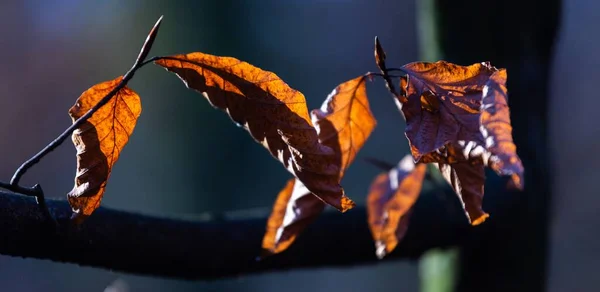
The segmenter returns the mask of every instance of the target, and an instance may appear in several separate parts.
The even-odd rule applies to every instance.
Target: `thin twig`
[[[54,140],[43,149],[21,165],[16,171],[11,179],[10,184],[12,186],[11,191],[22,193],[23,188],[16,188],[19,184],[21,177],[33,166],[38,163],[41,159],[60,145],[71,135],[74,130],[78,128],[90,118],[96,111],[109,102],[113,96],[127,85],[134,75],[136,71],[146,64],[143,60],[147,55],[151,48],[154,40],[158,32],[158,29],[162,20],[162,15],[152,29],[142,47],[139,55],[131,69],[124,75],[120,83],[114,88],[94,106],[85,114],[76,121]]]
[[[384,171],[388,171],[394,168],[396,166],[395,165],[386,161],[381,160],[376,158],[371,157],[367,157],[363,159],[370,164]]]
[[[397,92],[391,78],[388,74],[388,70],[385,63],[386,55],[379,41],[377,35],[375,38],[375,48],[374,52],[376,63],[381,72],[386,83],[386,86],[391,93],[403,103],[407,102],[407,98],[397,93]]]

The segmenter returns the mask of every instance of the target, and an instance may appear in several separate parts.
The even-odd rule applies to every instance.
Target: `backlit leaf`
[[[319,139],[321,143],[333,149],[337,155],[341,155],[341,160],[339,178],[341,179],[345,171],[353,160],[358,152],[362,147],[376,126],[376,121],[371,111],[367,97],[366,86],[366,76],[361,76],[339,85],[331,92],[320,108],[311,111],[312,120],[317,130]]]
[[[484,193],[484,167],[487,165],[501,175],[510,175],[513,186],[523,189],[523,166],[516,152],[516,147],[513,142],[506,91],[506,69],[499,70],[487,63],[481,63],[468,66],[461,66],[442,61],[434,63],[410,63],[403,67],[407,75],[401,78],[401,95],[406,96],[406,101],[396,100],[406,119],[407,123],[406,133],[415,161],[437,164],[444,177],[454,189],[462,203],[471,224],[476,225],[482,223],[489,215],[483,211],[481,206]]]
[[[481,131],[485,140],[486,147],[491,154],[489,161],[489,166],[500,175],[510,176],[512,184],[519,189],[523,189],[524,181],[524,169],[521,161],[516,152],[516,146],[513,141],[512,134],[512,128],[510,120],[510,111],[508,105],[507,90],[506,86],[507,74],[506,69],[501,69],[492,75],[484,87],[481,109]]]
[[[340,163],[332,149],[319,143],[317,133],[310,119],[305,99],[302,93],[291,88],[276,75],[231,57],[220,57],[202,53],[191,53],[184,55],[178,55],[159,59],[154,63],[174,73],[190,88],[202,93],[212,105],[227,112],[233,121],[245,128],[257,142],[261,143],[275,157],[313,193],[327,203],[343,212],[353,207],[354,203],[347,197],[339,184],[338,175],[340,171]]]
[[[484,193],[485,174],[483,160],[479,158],[474,158],[466,161],[462,161],[450,164],[438,163],[433,164],[440,170],[445,180],[449,183],[457,195],[468,219],[471,225],[478,225],[484,222],[490,216],[482,208],[482,204]]]
[[[408,226],[411,210],[419,195],[422,187],[422,183],[426,172],[426,164],[419,164],[415,165],[411,156],[407,155],[399,162],[398,166],[392,169],[388,172],[381,173],[375,178],[371,185],[367,199],[368,222],[375,243],[377,256],[381,258],[393,251],[397,245],[402,239],[406,233]]]
[[[339,85],[331,92],[319,109],[311,111],[312,120],[317,130],[320,143],[333,149],[340,168],[338,176],[338,181],[342,179],[345,172],[376,126],[376,122],[371,112],[366,91],[366,76],[361,76]],[[286,249],[295,239],[297,235],[321,213],[325,206],[321,201],[305,188],[299,188],[300,182],[296,180],[294,192],[286,191],[289,187],[290,182],[279,195],[275,204],[268,223],[267,232],[263,240],[263,249],[269,254],[277,253]]]
[[[467,66],[461,66],[442,61],[434,63],[424,63],[420,62],[410,63],[402,67],[407,73],[403,90],[408,100],[400,106],[406,118],[406,135],[409,141],[411,151],[416,161],[423,162],[439,162],[437,158],[431,157],[431,153],[448,143],[461,141],[473,141],[484,146],[484,140],[480,130],[480,111],[483,88],[489,78],[497,69],[486,63],[480,63]]]
[[[315,196],[297,179],[290,179],[278,195],[271,214],[268,220],[266,232],[263,238],[262,246],[263,250],[262,256],[266,256],[279,253],[285,250],[293,243],[300,232],[307,226],[314,221],[323,210],[325,206],[323,202]]]
[[[114,164],[118,159],[123,148],[126,144],[135,127],[137,120],[141,113],[141,104],[140,97],[131,89],[124,87],[113,96],[110,101],[93,114],[84,124],[73,132],[72,139],[77,151],[77,170],[74,187],[68,194],[68,200],[75,214],[81,218],[88,216],[99,206]],[[74,122],[87,112],[112,90],[118,85],[122,77],[95,85],[83,93],[69,110],[69,114]]]

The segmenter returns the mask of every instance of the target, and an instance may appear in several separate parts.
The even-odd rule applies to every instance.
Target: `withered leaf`
[[[407,101],[400,106],[406,118],[406,135],[409,141],[411,152],[416,161],[423,162],[438,162],[439,158],[432,157],[431,153],[448,143],[461,141],[473,141],[483,146],[484,142],[480,129],[480,111],[483,88],[489,78],[497,69],[486,63],[480,63],[467,66],[461,66],[442,61],[434,63],[424,63],[420,62],[410,63],[402,67],[407,73],[407,79],[402,79],[404,87],[401,91],[406,94]]]
[[[371,112],[366,91],[366,76],[360,76],[339,85],[329,94],[320,109],[311,111],[312,120],[315,125],[320,142],[334,150],[340,169],[338,176],[338,181],[342,179],[345,172],[376,126],[376,121]],[[325,206],[323,202],[313,195],[308,189],[299,187],[302,183],[296,180],[293,193],[289,190],[292,179],[278,196],[269,219],[266,233],[263,239],[263,247],[265,255],[278,253],[286,249],[295,239],[297,235],[321,213]]]
[[[411,210],[419,195],[422,187],[422,183],[426,172],[426,165],[420,163],[415,166],[411,155],[407,155],[399,162],[398,166],[392,169],[388,172],[381,173],[375,178],[371,185],[367,199],[368,222],[375,244],[376,250],[376,254],[380,259],[394,250],[397,245],[403,238],[407,231]]]
[[[451,164],[439,163],[434,164],[440,171],[445,180],[449,183],[457,195],[468,219],[470,224],[474,226],[483,223],[490,215],[482,210],[482,202],[484,194],[484,190],[485,176],[483,159],[479,158],[470,158],[472,159],[456,162]]]
[[[523,179],[523,166],[516,153],[516,147],[512,140],[509,112],[506,96],[506,69],[499,70],[487,63],[481,63],[468,66],[460,66],[442,61],[434,63],[413,63],[403,66],[408,76],[401,78],[402,92],[407,98],[407,102],[397,102],[406,117],[407,123],[406,133],[414,160],[427,163],[435,162],[460,199],[472,225],[477,225],[483,222],[489,215],[482,210],[481,206],[484,190],[484,168],[487,164],[500,175],[510,175],[514,186],[522,189]]]
[[[510,176],[512,185],[519,189],[523,189],[524,181],[524,169],[521,161],[516,152],[516,146],[513,142],[512,133],[512,128],[510,118],[510,111],[508,106],[506,82],[507,78],[507,73],[505,69],[501,69],[492,75],[483,90],[483,95],[481,109],[481,131],[485,142],[486,148],[491,154],[488,165],[500,175]]]
[[[141,104],[140,97],[128,87],[124,87],[113,96],[110,101],[93,114],[84,124],[73,132],[72,139],[77,151],[77,170],[74,187],[68,194],[68,200],[75,214],[81,218],[88,216],[99,206],[114,164],[118,159],[123,148],[127,143],[141,113]],[[69,114],[74,122],[86,113],[120,83],[122,76],[112,80],[97,84],[84,92],[70,109]]]
[[[340,181],[346,169],[347,169],[374,129],[377,123],[371,111],[367,96],[366,87],[366,76],[360,76],[339,85],[330,93],[320,108],[311,111],[312,120],[317,130],[320,142],[334,150],[336,155],[340,155],[340,170],[338,174]]]
[[[263,252],[262,256],[266,256],[282,252],[288,248],[295,240],[298,234],[307,226],[314,221],[323,210],[325,206],[323,202],[315,196],[297,179],[290,179],[284,188],[279,193],[267,223],[266,233],[264,235],[262,244]]]
[[[310,119],[303,94],[291,88],[275,74],[234,58],[214,56],[200,52],[161,58],[154,63],[176,74],[188,88],[193,89],[203,94],[213,106],[227,112],[233,121],[245,128],[256,141],[260,143],[311,191],[322,200],[343,212],[353,207],[354,203],[347,197],[339,183],[338,176],[340,166],[332,149],[319,143],[317,133]]]

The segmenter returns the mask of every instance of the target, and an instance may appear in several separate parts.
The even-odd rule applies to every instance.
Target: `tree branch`
[[[56,200],[47,200],[48,207],[58,224],[58,229],[49,228],[45,217],[40,212],[34,198],[16,195],[0,191],[0,254],[51,260],[114,270],[129,273],[189,279],[205,280],[278,270],[332,266],[349,266],[378,263],[367,222],[365,209],[357,207],[345,214],[334,212],[326,212],[302,234],[289,250],[258,262],[254,259],[259,253],[268,213],[234,219],[219,215],[209,220],[180,220],[155,217],[113,210],[101,207],[81,226],[70,224],[71,209],[66,201]],[[412,222],[405,240],[385,260],[416,257],[429,248],[446,246],[460,243],[470,229],[460,210],[448,212],[448,202],[444,204],[434,203],[441,198],[438,193],[423,193],[417,203]]]

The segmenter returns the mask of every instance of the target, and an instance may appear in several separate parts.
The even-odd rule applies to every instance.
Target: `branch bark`
[[[114,270],[129,273],[200,280],[206,280],[287,269],[361,265],[378,263],[370,233],[368,228],[365,209],[358,207],[345,214],[333,211],[325,213],[301,235],[289,250],[258,262],[254,259],[259,253],[268,213],[233,219],[226,216],[214,216],[209,220],[190,220],[161,218],[114,210],[101,207],[80,227],[70,224],[71,209],[65,200],[47,200],[49,210],[58,223],[57,229],[52,228],[39,210],[34,198],[0,192],[0,253],[13,256],[37,258]],[[429,248],[460,244],[471,230],[458,206],[448,213],[448,205],[436,204],[442,195],[439,190],[434,193],[423,193],[417,203],[413,221],[405,240],[385,260],[415,258]],[[446,190],[444,196],[455,196]]]

